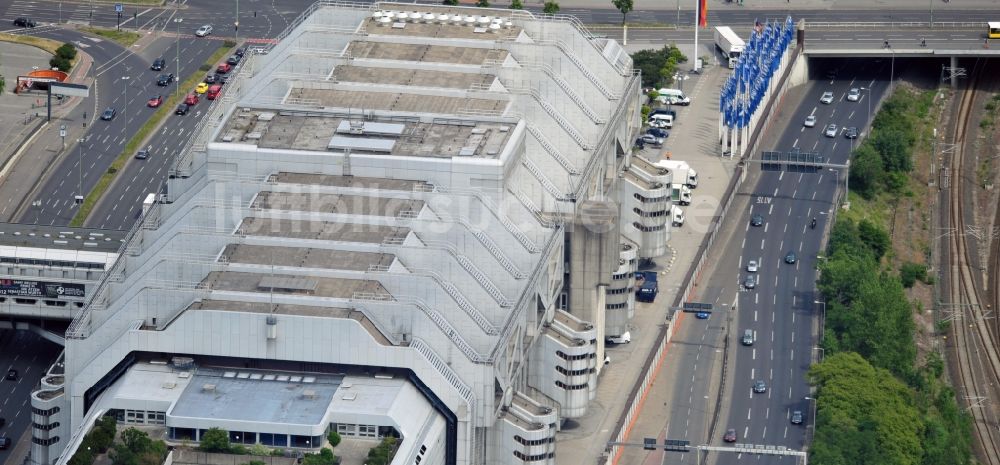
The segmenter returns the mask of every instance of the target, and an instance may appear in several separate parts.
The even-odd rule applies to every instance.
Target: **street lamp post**
[[[868,99],[867,98],[868,111],[866,125],[871,125],[871,101],[870,88],[860,87],[859,90],[864,91]]]
[[[811,443],[815,435],[815,431],[817,422],[816,415],[817,407],[816,405],[818,400],[814,397],[806,396],[804,399],[810,402],[811,405],[810,410],[811,431],[809,443]]]
[[[176,56],[175,71],[176,75],[175,82],[175,95],[179,94],[179,78],[181,74],[179,66],[179,27],[183,20],[182,18],[176,18],[173,20],[176,26],[176,41],[175,48]]]
[[[127,132],[128,116],[127,112],[128,102],[129,104],[128,96],[128,92],[127,92],[130,76],[122,76],[121,78],[123,82],[124,92],[125,101],[123,111],[124,124]],[[126,68],[127,73],[131,69]]]
[[[821,342],[824,335],[825,325],[826,301],[814,300],[814,304],[818,304],[822,305],[822,309],[820,318],[819,333],[819,339]],[[818,348],[819,350],[823,350],[822,348]]]
[[[79,162],[78,173],[78,196],[76,196],[78,203],[82,200],[83,196],[82,181],[82,170],[83,162],[82,145],[85,139],[79,137],[77,141],[78,145]]]

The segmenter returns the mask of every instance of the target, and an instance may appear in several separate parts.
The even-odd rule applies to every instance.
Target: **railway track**
[[[952,328],[956,387],[961,401],[965,402],[973,419],[973,430],[977,438],[975,448],[979,461],[986,465],[1000,465],[1000,433],[997,410],[1000,405],[1000,360],[996,330],[990,322],[994,317],[990,312],[1000,295],[994,291],[1000,283],[1000,254],[992,253],[988,268],[991,295],[987,297],[974,275],[978,272],[967,239],[966,226],[975,219],[966,215],[967,195],[974,194],[975,182],[964,182],[967,166],[974,166],[972,140],[967,140],[970,126],[979,122],[972,118],[976,106],[977,89],[984,77],[988,82],[991,78],[985,60],[976,60],[969,85],[962,94],[955,131],[956,150],[948,163],[953,180],[948,187],[949,207],[949,226],[953,232],[949,237],[948,251],[950,294],[955,316]]]

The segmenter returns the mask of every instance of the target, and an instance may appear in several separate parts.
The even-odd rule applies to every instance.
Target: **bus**
[[[1000,22],[988,22],[988,38],[992,39],[996,39],[1000,38]]]

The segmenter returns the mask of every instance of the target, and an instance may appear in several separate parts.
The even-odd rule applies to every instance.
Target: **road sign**
[[[123,4],[121,3],[116,3],[115,6],[115,12],[120,13],[124,11],[123,8]]]
[[[59,133],[60,137],[66,137],[66,126],[61,124]]]

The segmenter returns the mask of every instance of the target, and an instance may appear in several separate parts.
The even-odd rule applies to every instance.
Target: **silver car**
[[[195,35],[199,37],[204,37],[211,34],[213,31],[213,27],[207,24],[202,26],[196,30]]]
[[[756,261],[757,260],[750,260],[747,264],[746,270],[749,272],[754,273],[758,271],[758,265]]]
[[[855,102],[859,101],[860,97],[860,89],[858,88],[851,88],[848,93],[846,98],[848,101]]]
[[[809,128],[815,127],[817,120],[816,116],[814,115],[810,115],[805,118],[804,123],[803,123],[805,127],[811,127]]]
[[[834,98],[833,92],[824,92],[821,97],[820,102],[824,104],[830,104],[833,102]]]
[[[827,137],[836,137],[839,131],[839,127],[835,124],[831,124],[826,127],[824,134]]]

